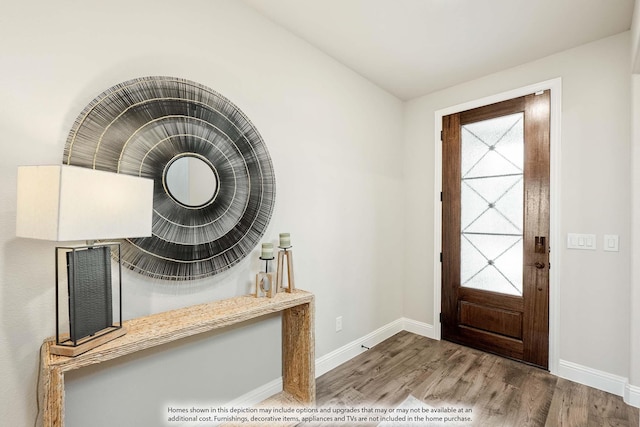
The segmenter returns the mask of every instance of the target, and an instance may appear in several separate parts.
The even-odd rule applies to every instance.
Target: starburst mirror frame
[[[263,235],[271,217],[275,200],[275,179],[272,162],[263,139],[245,114],[229,100],[212,89],[185,79],[169,77],[143,77],[117,84],[96,97],[78,116],[70,132],[65,146],[63,163],[101,170],[150,178],[154,180],[153,237],[122,239],[122,263],[131,270],[154,278],[170,280],[188,280],[204,278],[221,272],[236,264],[254,249]],[[193,205],[182,203],[168,190],[166,180],[169,165],[184,157],[198,159],[210,167],[215,177],[215,190],[206,202]]]

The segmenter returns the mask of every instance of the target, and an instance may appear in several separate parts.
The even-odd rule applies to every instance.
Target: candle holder
[[[265,271],[257,273],[256,277],[255,294],[255,298],[263,297],[267,297],[272,298],[276,295],[277,291],[276,281],[277,279],[277,274],[273,272],[269,272],[269,261],[274,260],[274,257],[269,258],[265,258],[261,256],[260,259],[265,261]]]
[[[293,251],[291,250],[292,246],[279,246],[280,250],[278,253],[277,278],[276,280],[277,286],[277,291],[282,292],[286,290],[289,294],[295,290],[295,286],[293,266]],[[285,259],[287,264],[287,287],[285,288],[283,284],[284,271],[284,267]]]

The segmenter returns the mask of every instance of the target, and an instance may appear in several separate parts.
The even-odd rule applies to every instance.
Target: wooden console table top
[[[252,294],[197,305],[142,317],[123,322],[123,326],[127,331],[126,335],[74,357],[60,356],[49,353],[50,348],[55,342],[55,338],[50,338],[43,343],[41,359],[41,397],[44,426],[64,426],[64,372],[104,362],[191,336],[236,324],[272,313],[282,312],[283,380],[283,393],[305,404],[315,404],[314,298],[314,294],[301,290],[295,290],[291,293],[278,293],[272,298],[256,298]]]

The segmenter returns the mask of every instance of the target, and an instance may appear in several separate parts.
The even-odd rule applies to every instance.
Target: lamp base
[[[78,341],[77,345],[53,344],[50,349],[50,353],[63,356],[73,357],[77,356],[126,334],[127,330],[123,327],[111,330],[105,330],[96,334],[99,336],[87,337]]]

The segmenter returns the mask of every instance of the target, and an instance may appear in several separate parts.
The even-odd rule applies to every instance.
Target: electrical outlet
[[[337,318],[336,316],[336,322],[335,326],[336,332],[338,332],[342,330],[342,316],[338,316]]]

